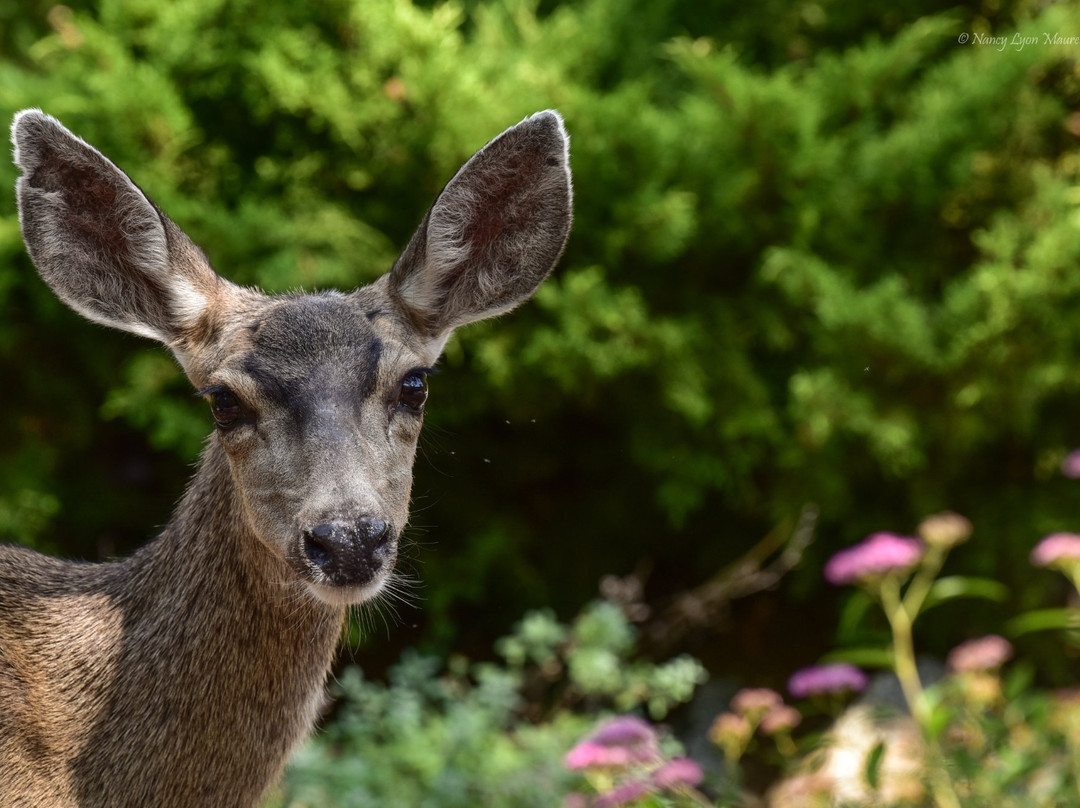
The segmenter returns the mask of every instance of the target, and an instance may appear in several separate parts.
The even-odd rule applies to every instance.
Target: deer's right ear
[[[126,174],[95,149],[66,129],[55,119],[37,110],[25,110],[16,115],[12,128],[15,162],[22,172],[16,186],[21,228],[25,242],[39,273],[65,304],[92,320],[173,345],[195,327],[207,309],[210,298],[223,282],[188,238],[158,210]]]
[[[440,345],[455,327],[506,312],[529,298],[550,272],[566,244],[572,217],[572,196],[567,135],[560,115],[550,110],[533,115],[502,133],[474,155],[446,185],[387,278],[388,291],[399,307],[433,344]]]

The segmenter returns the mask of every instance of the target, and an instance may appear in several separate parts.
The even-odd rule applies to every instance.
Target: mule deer
[[[50,116],[31,109],[18,114],[12,127],[21,229],[37,271],[63,302],[88,319],[164,342],[210,407],[216,426],[189,487],[161,535],[124,560],[97,564],[62,561],[14,546],[0,546],[0,806],[251,806],[258,802],[316,718],[347,606],[375,597],[392,577],[399,537],[407,520],[413,461],[427,393],[426,379],[453,328],[508,311],[532,295],[564,249],[572,215],[567,139],[560,116],[550,110],[529,117],[484,146],[450,180],[391,269],[373,284],[353,291],[271,296],[232,284],[215,273],[198,247],[113,163]]]

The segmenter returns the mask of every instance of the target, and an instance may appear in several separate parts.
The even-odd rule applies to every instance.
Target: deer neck
[[[292,665],[309,657],[325,670],[336,645],[344,615],[344,607],[330,605],[314,597],[283,561],[252,529],[237,491],[224,450],[213,438],[201,458],[199,469],[163,533],[129,559],[132,576],[141,580],[132,607],[136,612],[141,604],[153,604],[144,614],[153,624],[179,633],[172,639],[189,641],[176,650],[202,657],[207,646],[225,646],[246,659],[265,642]],[[243,625],[247,641],[229,631],[210,632],[210,628],[238,630]],[[268,667],[269,659],[253,658],[251,668]]]
[[[291,748],[309,731],[316,718],[343,621],[344,609],[318,601],[290,576],[283,561],[252,531],[244,515],[224,451],[212,438],[197,474],[161,536],[113,569],[115,587],[110,599],[119,606],[121,626],[105,700],[111,706],[98,717],[77,768],[88,794],[107,789],[110,794],[138,794],[142,804],[179,805],[209,793],[222,804],[251,805],[280,771]],[[102,765],[104,754],[126,754],[116,739],[141,737],[138,765]],[[109,771],[110,782],[95,782],[95,771]],[[116,783],[117,773],[133,776],[132,783]]]

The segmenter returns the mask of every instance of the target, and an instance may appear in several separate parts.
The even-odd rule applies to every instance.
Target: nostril
[[[364,517],[358,521],[356,526],[358,534],[365,539],[374,542],[378,546],[384,545],[389,535],[389,525],[382,519],[375,517]]]
[[[343,538],[342,533],[349,533],[348,528],[340,524],[330,522],[319,524],[303,533],[304,543],[304,553],[311,562],[318,567],[325,570],[334,562],[335,554],[335,545],[340,544]]]
[[[320,568],[324,568],[331,563],[333,555],[327,543],[328,536],[319,536],[315,530],[304,533],[304,554],[313,564]]]
[[[315,538],[322,540],[329,540],[335,532],[336,526],[331,523],[321,523],[312,528],[310,532]]]

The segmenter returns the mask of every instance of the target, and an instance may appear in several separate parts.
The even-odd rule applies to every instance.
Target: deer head
[[[475,154],[446,185],[390,272],[372,284],[352,291],[271,296],[232,284],[214,271],[203,252],[112,162],[49,116],[32,109],[17,115],[13,128],[21,226],[28,249],[43,279],[67,305],[91,320],[162,342],[171,350],[197,390],[208,400],[240,506],[250,530],[315,597],[332,604],[358,603],[382,589],[396,560],[398,539],[407,520],[413,462],[428,392],[426,379],[454,328],[508,311],[531,296],[550,271],[566,243],[572,216],[567,134],[557,113],[541,112],[510,128]]]

